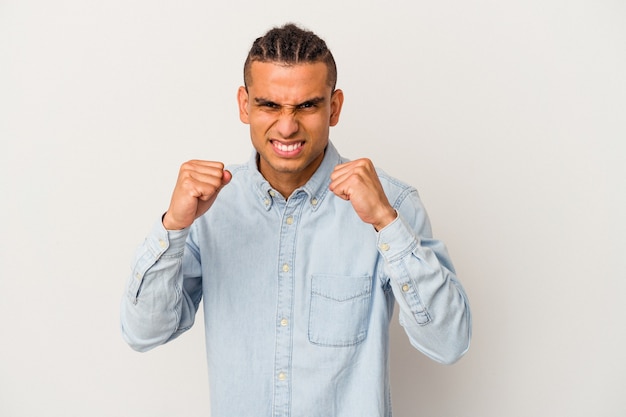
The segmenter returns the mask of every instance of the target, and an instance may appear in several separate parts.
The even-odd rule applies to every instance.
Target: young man
[[[436,361],[452,364],[469,348],[471,325],[470,307],[442,242],[432,239],[428,218],[415,189],[375,169],[368,159],[349,161],[341,157],[329,139],[329,128],[339,122],[344,93],[335,87],[336,69],[333,57],[322,39],[293,25],[273,29],[253,43],[244,67],[245,86],[238,91],[240,120],[249,125],[255,153],[248,163],[227,168],[220,162],[195,160],[182,165],[167,213],[157,223],[137,253],[132,276],[122,302],[121,320],[124,338],[136,350],[144,351],[174,339],[192,326],[199,303],[203,300],[212,417],[293,416],[319,417],[390,416],[389,351],[389,325],[395,302],[400,306],[400,320],[412,345]]]

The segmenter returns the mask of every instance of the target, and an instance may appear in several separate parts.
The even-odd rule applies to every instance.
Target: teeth
[[[274,146],[280,150],[281,151],[286,152],[290,152],[295,150],[301,147],[302,143],[301,142],[294,144],[286,145],[278,142],[274,142]]]

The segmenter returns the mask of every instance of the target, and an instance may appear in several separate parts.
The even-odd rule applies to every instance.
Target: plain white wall
[[[330,135],[346,157],[370,157],[384,170],[417,186],[430,213],[436,235],[446,242],[470,297],[474,318],[474,336],[470,353],[454,366],[436,365],[411,348],[397,325],[392,329],[394,415],[428,417],[577,416],[614,417],[626,415],[626,273],[626,151],[626,4],[620,0],[420,1],[322,0],[314,2],[91,0],[0,0],[0,332],[0,416],[61,416],[209,416],[209,400],[201,323],[174,343],[145,354],[134,353],[120,340],[118,308],[132,253],[167,204],[180,163],[189,158],[220,159],[228,163],[246,161],[251,151],[246,127],[238,122],[235,99],[243,61],[252,40],[274,25],[295,20],[326,38],[339,64],[339,83],[346,95],[343,118]]]

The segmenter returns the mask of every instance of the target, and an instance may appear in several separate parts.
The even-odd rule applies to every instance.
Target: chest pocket
[[[309,325],[308,336],[311,343],[322,346],[336,347],[356,345],[365,339],[369,322],[370,305],[372,288],[372,280],[370,276],[313,275],[311,279],[311,298],[309,316]]]

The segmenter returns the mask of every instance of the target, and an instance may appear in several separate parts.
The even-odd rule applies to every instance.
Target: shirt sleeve
[[[432,238],[430,222],[415,190],[397,205],[398,216],[391,224],[379,231],[377,238],[378,249],[385,262],[385,271],[400,310],[399,314],[400,322],[414,347],[438,362],[449,364],[455,362],[468,350],[471,336],[471,314],[468,300],[465,292],[458,280],[446,248],[442,242]]]
[[[189,228],[178,231],[167,231],[159,220],[154,226],[142,244],[137,250],[131,266],[131,273],[121,302],[121,327],[123,338],[133,349],[143,352],[165,343],[177,337],[192,326],[202,293],[201,276],[199,263],[190,250],[186,250]],[[183,270],[188,271],[183,275]]]

